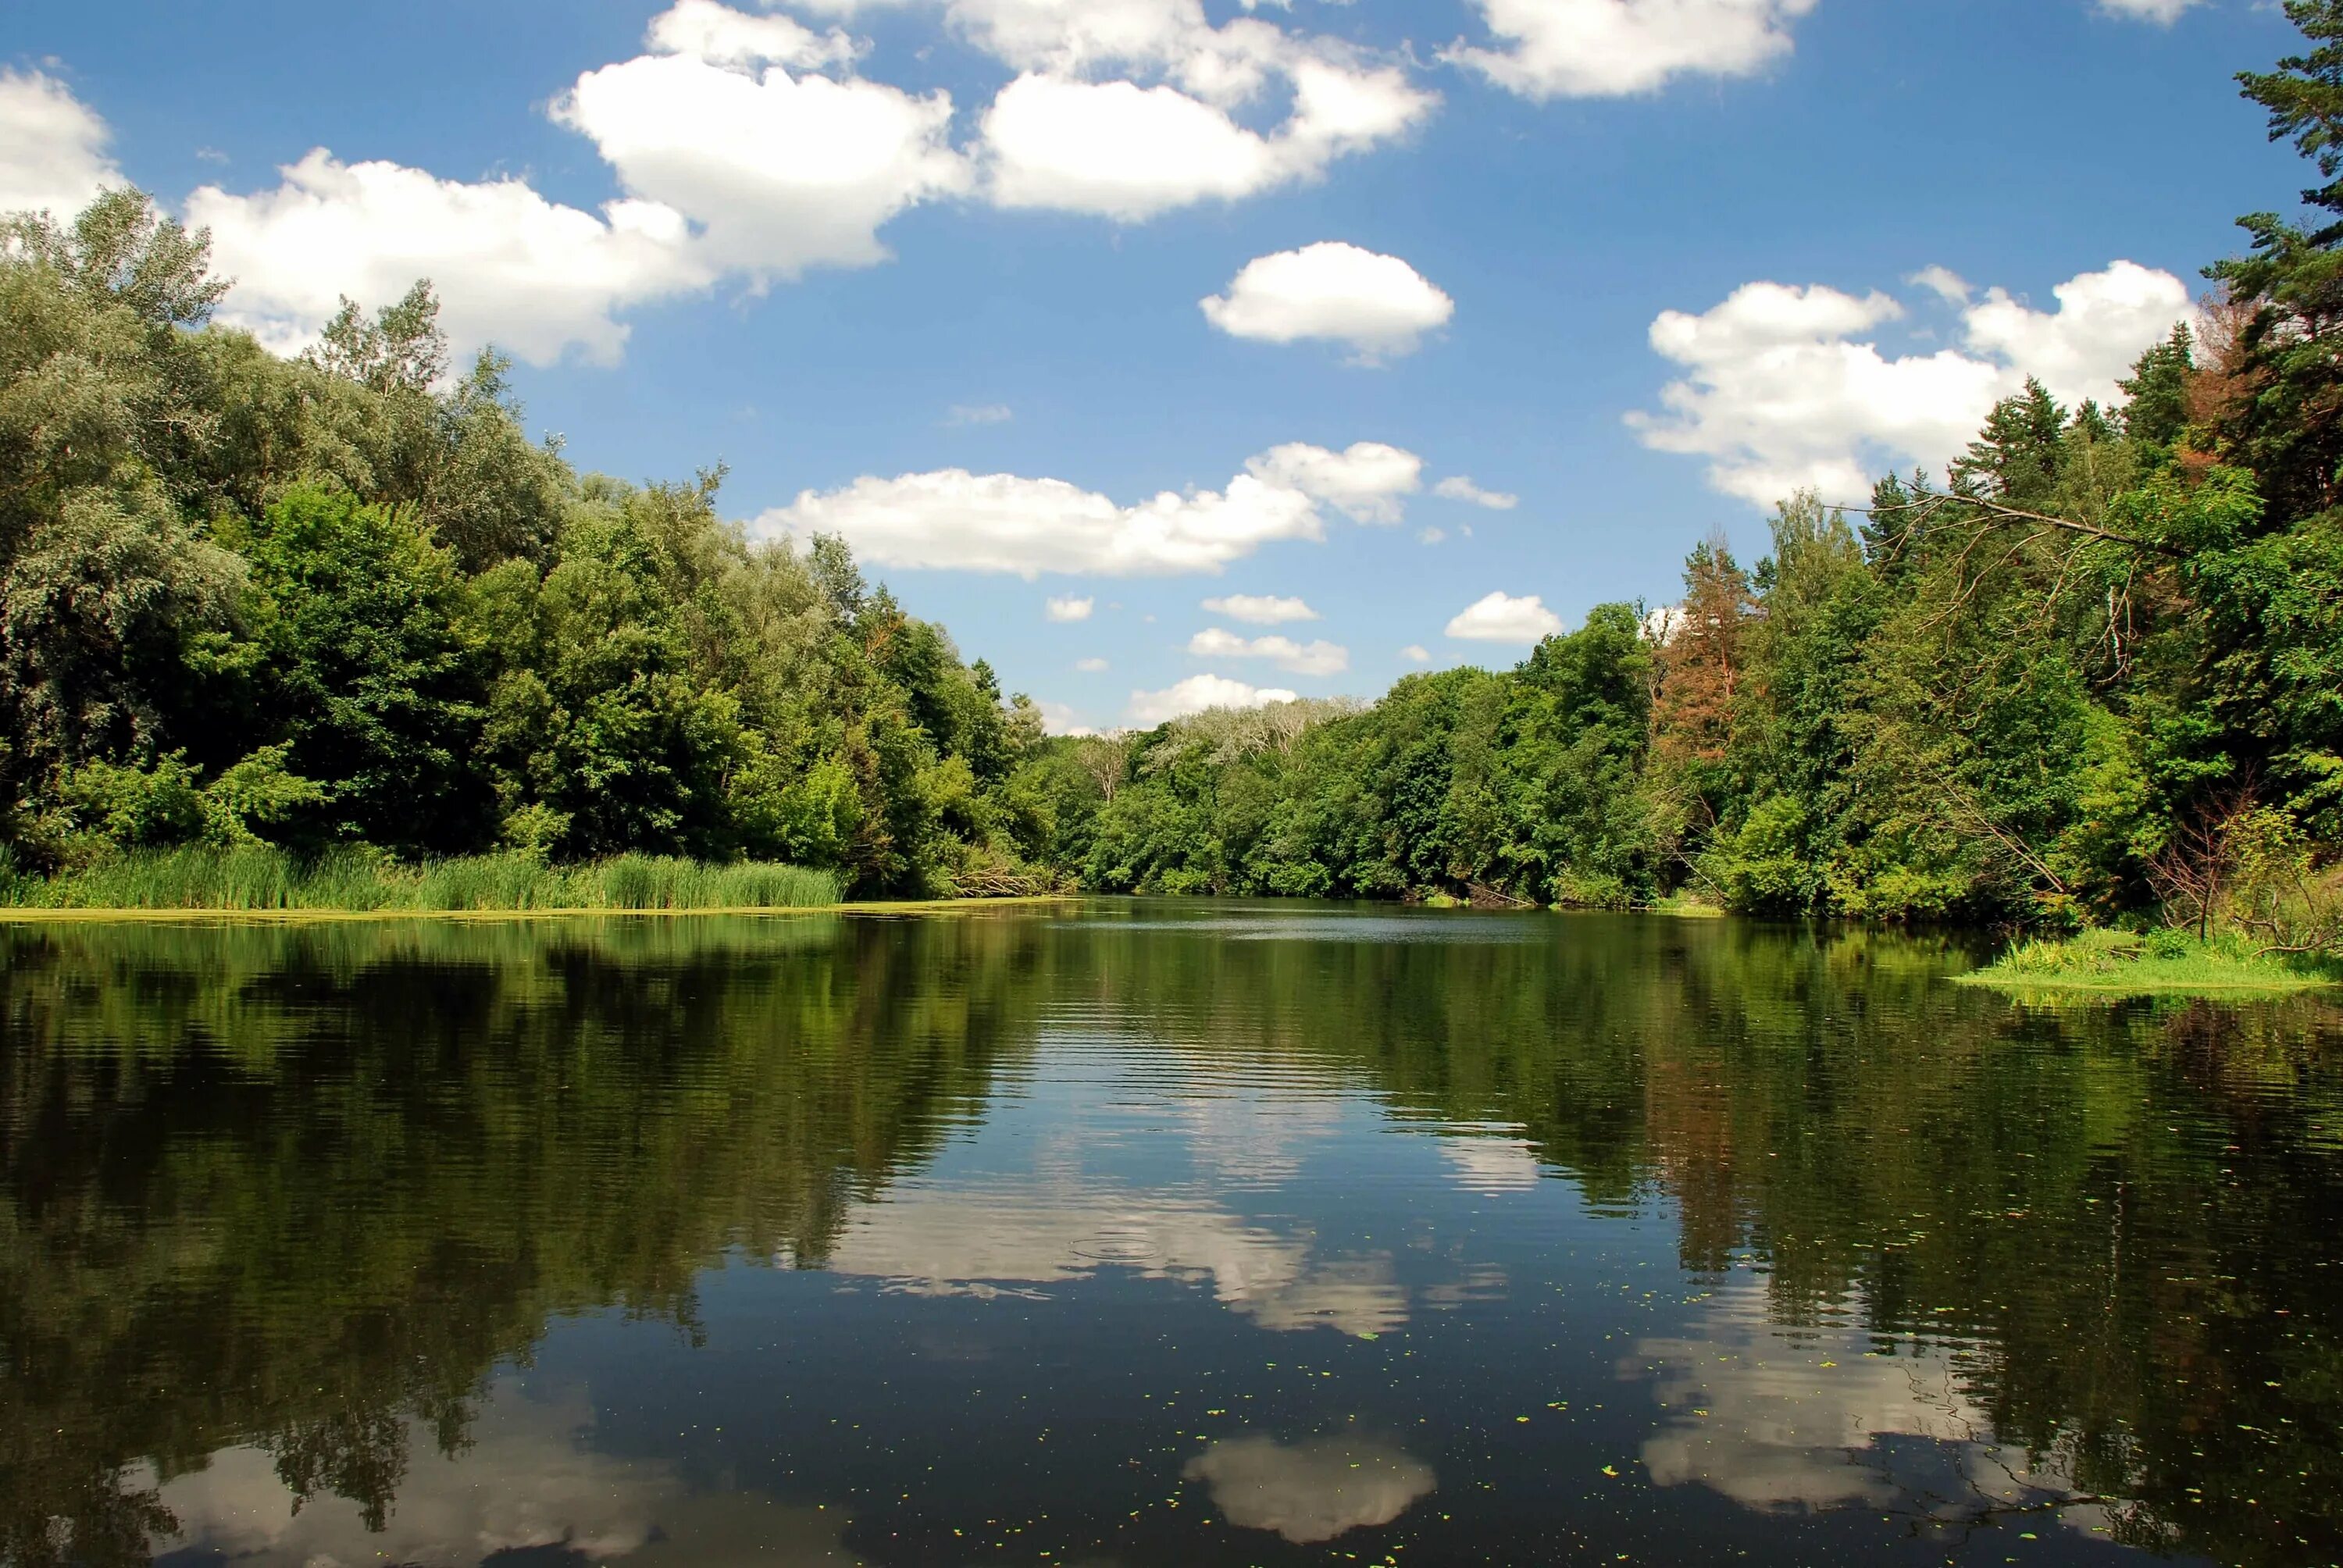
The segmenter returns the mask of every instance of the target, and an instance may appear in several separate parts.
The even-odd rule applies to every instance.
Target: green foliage
[[[352,844],[437,863],[500,849],[548,866],[640,855],[809,865],[864,893],[1027,879],[1053,810],[1010,782],[1041,735],[1036,709],[862,578],[840,542],[755,543],[716,510],[719,472],[641,487],[574,472],[555,446],[529,441],[493,353],[456,377],[427,285],[370,317],[347,302],[312,353],[288,362],[207,318],[226,286],[208,273],[208,244],[126,190],[106,194],[69,226],[37,216],[0,219],[0,839],[16,875],[88,871],[121,851],[278,844],[313,869]],[[646,872],[656,901],[680,872]]]
[[[2204,996],[2229,993],[2272,993],[2317,989],[2343,981],[2343,965],[2264,952],[2242,934],[2226,933],[2207,941],[2167,927],[2139,936],[2111,930],[2092,930],[2067,940],[2047,939],[2021,941],[1988,967],[1961,978],[1966,981],[2027,995],[2073,990],[2112,998],[2174,993]]]
[[[407,864],[365,846],[344,847],[309,859],[247,839],[226,841],[196,839],[167,849],[141,849],[116,854],[50,879],[0,879],[0,900],[19,908],[146,910],[429,911],[560,910],[668,910],[820,907],[838,903],[841,890],[834,874],[786,865],[749,862],[718,865],[676,858],[628,855],[560,867],[524,849]]]

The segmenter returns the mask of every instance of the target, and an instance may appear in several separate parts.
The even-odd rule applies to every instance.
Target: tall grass
[[[2189,932],[2167,929],[2141,934],[2110,930],[2087,930],[2070,939],[2022,940],[1991,965],[1959,979],[2015,992],[2070,991],[2129,996],[2281,992],[2311,989],[2343,981],[2343,964],[2330,959],[2269,953],[2244,932],[2217,930],[2208,941]]]
[[[710,864],[679,858],[630,855],[570,866],[550,865],[523,853],[462,857],[408,866],[366,853],[335,852],[305,859],[263,845],[131,852],[51,879],[10,877],[0,867],[0,905],[70,909],[262,910],[285,910],[442,911],[560,910],[663,910],[817,907],[840,902],[840,886],[831,873],[778,864]]]

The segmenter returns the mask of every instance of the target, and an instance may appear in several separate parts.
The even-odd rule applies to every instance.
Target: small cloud
[[[1052,597],[1046,603],[1046,615],[1049,621],[1055,623],[1075,623],[1088,620],[1092,615],[1096,602],[1091,597]]]
[[[1320,619],[1319,616],[1302,598],[1242,595],[1230,595],[1203,600],[1202,608],[1247,624],[1273,625]]]
[[[1500,591],[1492,593],[1454,617],[1445,628],[1445,636],[1458,639],[1529,645],[1564,630],[1562,621],[1535,596],[1514,598]]]
[[[226,165],[230,160],[229,156],[224,151],[207,146],[201,146],[195,149],[194,156],[198,161],[216,165]]]
[[[1400,649],[1400,656],[1407,661],[1421,664],[1429,662],[1432,657],[1428,649],[1420,645],[1410,645]]]
[[[1427,527],[1419,531],[1417,538],[1420,543],[1426,546],[1435,546],[1444,541],[1447,537],[1445,530],[1437,527]]]
[[[1424,335],[1445,325],[1454,315],[1453,301],[1402,259],[1339,242],[1323,242],[1253,259],[1231,281],[1226,293],[1199,302],[1210,323],[1231,336],[1281,344],[1313,338],[1347,344],[1353,351],[1353,365],[1371,366],[1414,351]]]
[[[1310,676],[1339,674],[1349,668],[1348,649],[1323,639],[1302,645],[1279,634],[1247,639],[1218,627],[1199,631],[1191,640],[1187,649],[1192,656],[1216,658],[1263,658],[1290,673]]]
[[[989,405],[959,405],[951,407],[945,421],[948,427],[988,426],[1009,422],[1014,417],[1013,410],[1006,405],[992,404]]]
[[[1133,690],[1129,706],[1129,716],[1132,723],[1145,729],[1212,709],[1249,709],[1298,700],[1298,693],[1285,689],[1260,689],[1244,682],[1212,674],[1200,674],[1157,691]]]
[[[1110,669],[1109,661],[1103,658],[1091,657],[1078,660],[1074,668],[1080,672],[1088,673],[1100,673]]]
[[[1041,713],[1045,732],[1051,735],[1073,737],[1090,737],[1100,733],[1095,728],[1088,724],[1081,714],[1066,703],[1042,701],[1037,704]]]
[[[1929,289],[1950,304],[1965,307],[1970,303],[1974,291],[1971,286],[1956,274],[1943,266],[1932,265],[1911,276],[1907,280],[1911,284]]]
[[[1512,510],[1519,505],[1519,498],[1512,494],[1483,489],[1467,476],[1454,476],[1439,481],[1433,487],[1433,494],[1442,498],[1462,501],[1493,510]]]

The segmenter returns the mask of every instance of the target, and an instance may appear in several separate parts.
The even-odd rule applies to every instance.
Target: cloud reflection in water
[[[1382,1442],[1320,1438],[1288,1446],[1265,1436],[1247,1436],[1213,1442],[1185,1466],[1184,1475],[1208,1483],[1214,1502],[1231,1523],[1248,1529],[1272,1531],[1292,1543],[1304,1544],[1329,1541],[1353,1529],[1389,1523],[1436,1486],[1433,1470],[1400,1449]]]

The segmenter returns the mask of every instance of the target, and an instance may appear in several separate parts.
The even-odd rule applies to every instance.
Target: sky
[[[1763,553],[1771,504],[1800,488],[1858,504],[1879,472],[1947,462],[1996,400],[2036,376],[2066,402],[2109,397],[2130,361],[2188,315],[2241,212],[2292,207],[2307,177],[2234,84],[2298,41],[2266,0],[407,0],[397,6],[12,1],[0,34],[0,206],[71,211],[100,186],[131,182],[211,236],[228,321],[297,354],[346,296],[378,307],[429,277],[458,352],[506,351],[532,432],[558,436],[579,467],[646,481],[727,466],[720,505],[758,538],[842,534],[873,577],[1070,730],[1151,723],[1210,704],[1378,693],[1410,670],[1504,665],[1604,601],[1670,602],[1686,550],[1721,530],[1746,560]]]

